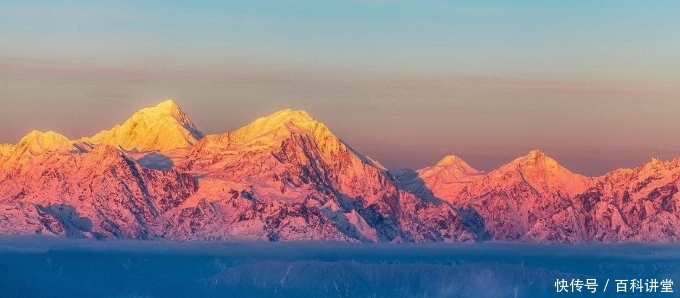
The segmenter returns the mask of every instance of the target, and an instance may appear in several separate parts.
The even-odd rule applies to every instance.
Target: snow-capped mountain
[[[583,192],[593,183],[592,179],[570,172],[540,150],[535,150],[522,157],[516,159],[482,176],[478,174],[450,187],[436,187],[446,182],[445,177],[420,175],[427,185],[432,185],[433,195],[448,202],[455,208],[466,211],[483,223],[478,232],[488,233],[491,238],[499,240],[558,241],[576,241],[581,239],[560,235],[552,235],[563,231],[553,226],[566,223],[562,221],[552,222],[557,215],[572,216],[573,210],[570,199]],[[452,168],[457,169],[455,163]]]
[[[610,242],[631,240],[636,241],[647,241],[676,242],[680,240],[680,234],[678,229],[680,222],[679,216],[680,197],[677,195],[680,175],[680,159],[664,162],[654,159],[648,163],[634,169],[622,169],[611,172],[597,180],[597,184],[575,198],[575,204],[583,209],[586,215],[584,227],[588,237],[594,240]]]
[[[133,150],[144,151],[168,151],[179,148],[183,148],[194,144],[203,137],[203,133],[197,129],[193,123],[174,101],[168,99],[154,107],[145,108],[135,113],[126,121],[122,125],[118,125],[110,130],[106,130],[99,133],[92,137],[80,140],[89,145],[108,145],[115,146],[127,151]]]
[[[454,209],[467,211],[479,224],[477,233],[488,234],[488,238],[499,240],[516,240],[536,242],[620,242],[626,241],[663,242],[676,242],[680,240],[679,218],[676,207],[678,183],[680,176],[680,159],[664,163],[656,158],[647,164],[634,169],[618,169],[600,177],[585,177],[571,172],[541,151],[535,150],[485,175],[460,178],[432,175],[434,171],[430,168],[418,171],[418,175],[403,179],[406,185],[420,179],[433,196],[449,202]],[[460,166],[455,164],[449,167],[457,174]]]
[[[140,110],[123,124],[88,138],[73,141],[56,133],[31,132],[17,144],[0,144],[0,234],[50,234],[74,237],[111,237],[188,240],[330,240],[372,242],[450,242],[496,240],[554,242],[678,241],[680,233],[676,206],[680,160],[665,162],[657,160],[635,169],[619,169],[601,177],[585,177],[571,172],[541,151],[535,150],[487,173],[476,170],[460,158],[452,155],[425,169],[391,171],[356,151],[332,133],[330,129],[304,111],[281,110],[234,131],[204,136],[173,101],[165,101],[157,106]]]
[[[399,169],[392,172],[400,182],[400,186],[404,189],[424,199],[435,201],[443,200],[448,201],[456,198],[456,194],[460,192],[463,188],[476,179],[483,176],[484,172],[477,170],[472,167],[459,157],[454,155],[450,155],[445,157],[433,166],[415,171],[408,169]]]
[[[36,162],[27,167],[17,167],[8,170],[0,185],[0,231],[4,234],[24,234],[31,233],[76,236],[109,236],[139,238],[147,238],[151,236],[151,224],[155,223],[160,214],[180,204],[196,189],[196,181],[191,174],[180,174],[173,170],[163,172],[145,169],[141,167],[114,147],[102,145],[89,152],[60,156],[49,153],[36,157]]]
[[[20,141],[14,148],[14,152],[10,153],[16,157],[23,156],[33,156],[51,152],[67,152],[75,149],[71,141],[63,135],[51,131],[45,132],[33,131],[20,140]]]
[[[445,207],[425,204],[412,195],[398,190],[393,179],[382,166],[359,154],[330,132],[328,128],[303,111],[283,110],[257,120],[251,124],[232,132],[207,136],[199,142],[179,166],[182,170],[203,175],[200,183],[206,183],[193,198],[185,203],[183,211],[202,215],[184,225],[196,224],[201,227],[198,231],[202,238],[223,238],[225,228],[231,237],[244,237],[259,239],[323,239],[365,241],[396,241],[459,240],[471,236],[464,233],[450,233],[447,228],[440,228],[456,221],[456,216]],[[432,218],[421,220],[408,211],[418,208],[432,213]],[[188,227],[179,233],[186,236]],[[434,222],[441,217],[446,223]]]
[[[11,170],[18,170],[24,172],[42,164],[47,158],[59,158],[78,151],[71,141],[63,135],[51,131],[47,132],[32,131],[24,137],[15,145],[4,144],[0,146],[0,180]]]

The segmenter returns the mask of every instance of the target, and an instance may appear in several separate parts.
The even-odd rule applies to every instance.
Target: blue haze
[[[411,245],[327,243],[186,243],[72,240],[37,237],[2,237],[0,241],[0,289],[4,298],[25,297],[317,297],[562,297],[566,296],[615,297],[614,279],[670,279],[680,282],[680,258],[677,245],[622,244],[618,245],[547,245],[492,243],[466,245],[426,244]],[[596,294],[556,293],[554,284],[557,279],[571,280],[597,278],[600,289]],[[626,293],[624,297],[670,297],[674,294],[652,294]],[[607,292],[601,293],[606,279],[610,279]]]

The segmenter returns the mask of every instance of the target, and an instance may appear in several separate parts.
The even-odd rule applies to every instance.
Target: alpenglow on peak
[[[315,123],[317,122],[310,114],[303,110],[284,109],[275,112],[268,116],[262,117],[255,121],[256,122],[259,120],[264,120],[263,122],[274,124],[283,122],[306,123]]]
[[[73,149],[73,144],[68,138],[58,133],[52,131],[42,132],[34,130],[22,138],[16,147],[32,154],[40,154],[46,152],[69,150]]]
[[[328,128],[323,124],[314,119],[310,114],[305,111],[301,110],[284,109],[263,117],[257,119],[251,123],[232,132],[233,140],[242,142],[261,138],[265,138],[273,140],[293,134],[310,133],[316,136],[320,134],[329,134]]]
[[[176,102],[172,99],[168,98],[162,102],[155,106],[155,108],[162,109],[176,110],[180,109]]]
[[[527,154],[512,161],[510,164],[525,165],[531,165],[549,167],[555,167],[560,166],[558,162],[554,159],[548,156],[545,152],[541,150],[536,149],[528,152]]]
[[[185,122],[189,121],[188,117],[184,113],[180,107],[176,103],[176,102],[170,99],[168,99],[156,105],[151,107],[147,107],[140,110],[133,114],[132,118],[139,117],[137,118],[144,117],[149,118],[152,120],[161,120],[160,118],[171,116],[179,119],[175,119],[179,122]],[[153,119],[158,118],[160,119]]]
[[[124,150],[153,151],[168,151],[189,146],[194,144],[199,140],[204,137],[204,135],[173,100],[166,100],[156,106],[144,108],[136,112],[126,121],[122,125],[117,125],[110,130],[105,130],[90,138],[82,140],[95,145],[110,145],[122,148]]]

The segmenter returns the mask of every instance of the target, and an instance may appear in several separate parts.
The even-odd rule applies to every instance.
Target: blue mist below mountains
[[[495,243],[475,244],[370,244],[360,245],[344,243],[177,243],[159,242],[68,240],[40,237],[9,237],[0,239],[0,288],[3,298],[24,297],[46,298],[79,297],[373,297],[560,297],[568,296],[619,297],[677,297],[672,293],[615,293],[614,279],[669,279],[680,282],[680,254],[677,245],[618,244],[614,245],[546,245]],[[556,293],[555,280],[598,279],[598,293]],[[606,279],[610,280],[607,291],[602,293]]]

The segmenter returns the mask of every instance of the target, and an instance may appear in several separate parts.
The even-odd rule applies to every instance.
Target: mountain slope
[[[660,242],[680,242],[680,220],[679,216],[680,198],[678,191],[680,175],[680,159],[664,162],[654,159],[648,163],[634,169],[620,169],[598,178],[596,185],[576,197],[575,204],[581,207],[586,213],[585,224],[587,233],[589,238],[597,241],[612,242],[627,241]]]
[[[103,131],[92,137],[83,139],[83,142],[93,145],[108,145],[115,146],[128,151],[134,150],[141,151],[168,151],[193,145],[203,137],[203,133],[198,130],[193,123],[174,101],[167,100],[154,107],[145,108],[135,113],[126,121],[121,125],[117,125],[113,129]]]
[[[484,175],[473,170],[460,161],[449,164],[419,171],[419,179],[432,191],[432,195],[450,203],[452,207],[459,211],[466,222],[474,222],[478,234],[488,234],[488,237],[499,240],[517,240],[557,242],[580,242],[588,239],[581,233],[564,233],[564,230],[573,230],[572,226],[564,227],[557,226],[564,224],[570,225],[571,219],[583,215],[571,207],[571,198],[583,192],[594,183],[592,179],[570,172],[540,150],[535,150],[522,157],[516,159]],[[550,222],[556,216],[565,217],[562,221]],[[472,171],[473,175],[463,175]]]
[[[183,170],[202,174],[211,181],[213,191],[199,192],[202,197],[233,214],[238,214],[241,220],[247,217],[251,225],[261,226],[267,231],[267,237],[286,240],[315,238],[318,231],[312,233],[308,228],[309,216],[326,219],[322,233],[336,239],[351,239],[355,241],[423,241],[428,238],[444,240],[444,233],[449,241],[471,236],[464,233],[452,233],[441,231],[439,225],[449,225],[457,221],[456,216],[445,207],[426,204],[413,195],[400,191],[395,185],[393,179],[384,168],[370,159],[359,154],[331,133],[327,127],[302,111],[283,110],[259,119],[244,127],[224,134],[208,136],[196,145],[184,163],[180,165]],[[432,211],[432,217],[441,216],[446,223],[434,223],[418,219],[404,210],[416,208]],[[248,208],[265,208],[263,212],[250,215]],[[198,199],[191,204],[185,204],[189,208],[200,208]],[[224,193],[230,193],[229,198],[225,199]]]
[[[616,242],[631,241],[654,242],[680,242],[680,219],[678,212],[680,198],[677,194],[680,176],[680,159],[665,162],[655,159],[644,165],[634,169],[618,169],[600,177],[590,178],[572,173],[541,151],[535,150],[487,174],[471,179],[455,175],[432,175],[438,172],[428,168],[417,172],[417,176],[432,196],[449,202],[461,215],[465,222],[477,222],[478,233],[488,233],[490,238],[500,240],[518,240],[536,242]],[[461,166],[453,164],[454,174],[465,171],[454,171]],[[456,187],[441,187],[452,181]],[[426,196],[428,192],[421,192],[420,196]]]
[[[63,135],[50,131],[46,132],[32,131],[24,137],[15,145],[3,145],[0,148],[1,153],[0,158],[0,179],[3,179],[8,172],[13,169],[20,169],[27,170],[34,166],[39,165],[45,158],[58,158],[78,151],[74,144]]]
[[[0,167],[5,160],[7,159],[14,153],[15,149],[16,146],[12,144],[0,144]]]
[[[419,170],[390,170],[356,151],[331,132],[329,128],[304,111],[281,110],[233,131],[204,136],[173,101],[167,101],[157,106],[140,110],[123,124],[90,138],[74,141],[54,132],[31,132],[18,143],[0,145],[0,234],[48,234],[72,237],[107,237],[188,240],[330,240],[360,242],[460,242],[493,240],[543,242],[680,242],[679,195],[680,159],[664,162],[656,159],[635,169],[619,169],[600,177],[586,177],[573,173],[538,149],[487,173],[478,171],[456,156],[447,156],[433,166]]]
[[[104,145],[86,153],[76,153],[58,158],[54,155],[44,156],[39,165],[33,165],[28,168],[16,168],[7,172],[7,177],[0,182],[0,234],[21,234],[32,233],[65,235],[73,237],[106,237],[149,238],[155,236],[154,225],[158,224],[162,213],[176,206],[195,191],[196,185],[193,176],[172,171],[163,172],[144,169],[113,147]]]
[[[44,233],[74,237],[166,238],[184,240],[219,240],[242,239],[281,241],[292,240],[331,240],[368,242],[439,241],[473,241],[475,237],[464,229],[459,217],[447,205],[429,203],[396,187],[394,178],[382,166],[352,149],[330,132],[328,128],[303,111],[282,110],[234,131],[205,137],[188,149],[163,153],[141,154],[124,150],[161,150],[179,147],[172,143],[158,142],[165,126],[155,124],[158,115],[171,115],[179,109],[167,102],[157,107],[140,111],[125,124],[91,139],[72,143],[64,138],[53,136],[58,142],[37,142],[42,145],[56,143],[64,146],[41,146],[47,150],[33,150],[30,157],[4,168],[0,186],[0,233]],[[34,142],[23,142],[6,150],[29,147]],[[33,133],[29,139],[43,139]],[[101,135],[115,136],[109,140]],[[148,143],[144,136],[152,136]]]

